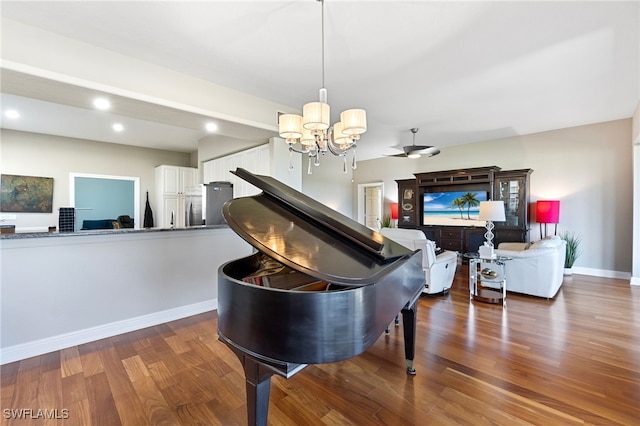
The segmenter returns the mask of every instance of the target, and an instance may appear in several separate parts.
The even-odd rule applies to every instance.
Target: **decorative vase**
[[[572,267],[570,268],[564,268],[564,272],[562,273],[566,276],[569,276],[573,274],[573,270]]]

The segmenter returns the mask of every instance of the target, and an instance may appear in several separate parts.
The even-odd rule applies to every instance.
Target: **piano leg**
[[[405,355],[407,367],[407,373],[411,375],[415,375],[416,371],[414,368],[415,346],[416,327],[417,315],[417,300],[414,300],[413,303],[402,309],[404,339],[405,349]]]
[[[396,315],[395,320],[394,318],[394,323],[397,328],[399,325],[399,315]],[[390,334],[390,326],[386,326],[388,327],[385,330],[385,334]]]
[[[241,362],[245,371],[248,425],[251,426],[267,426],[270,391],[270,381],[274,371],[255,359],[232,347],[234,352]]]

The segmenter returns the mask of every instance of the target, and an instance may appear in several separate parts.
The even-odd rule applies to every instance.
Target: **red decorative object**
[[[539,200],[536,204],[536,220],[540,225],[540,231],[541,237],[546,237],[546,230],[547,232],[546,224],[551,223],[555,224],[554,236],[557,232],[557,224],[559,223],[560,205],[560,201],[556,200]],[[545,223],[544,235],[542,229],[542,223]]]
[[[393,220],[397,220],[398,218],[398,203],[392,203],[391,206],[391,219]]]
[[[541,201],[537,201],[536,206],[536,219],[538,223],[559,223],[560,201],[556,200],[545,200]]]

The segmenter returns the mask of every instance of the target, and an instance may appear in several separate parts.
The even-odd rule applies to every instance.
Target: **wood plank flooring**
[[[310,366],[289,380],[276,376],[272,379],[269,423],[273,425],[485,425],[640,425],[640,287],[630,287],[628,281],[575,275],[567,279],[554,301],[509,294],[506,308],[469,301],[466,267],[461,267],[451,292],[443,297],[422,297],[419,302],[416,363],[417,376],[405,375],[401,326],[382,336],[366,353],[344,362]],[[244,376],[239,361],[217,338],[216,313],[212,312],[1,366],[1,425],[130,426],[150,425],[246,425]],[[16,419],[17,412],[28,418]]]

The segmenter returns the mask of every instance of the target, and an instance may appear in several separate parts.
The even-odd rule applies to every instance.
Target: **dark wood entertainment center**
[[[424,215],[423,208],[424,194],[451,191],[486,191],[489,200],[504,200],[506,222],[496,222],[494,232],[494,245],[504,242],[524,242],[528,241],[529,221],[529,184],[531,169],[524,169],[503,171],[497,166],[483,167],[414,174],[415,179],[396,180],[398,187],[399,212],[398,227],[403,228],[421,229],[429,239],[435,241],[442,249],[458,251],[460,253],[475,252],[484,241],[484,234],[486,230],[484,226],[448,226],[424,224],[423,219]]]

